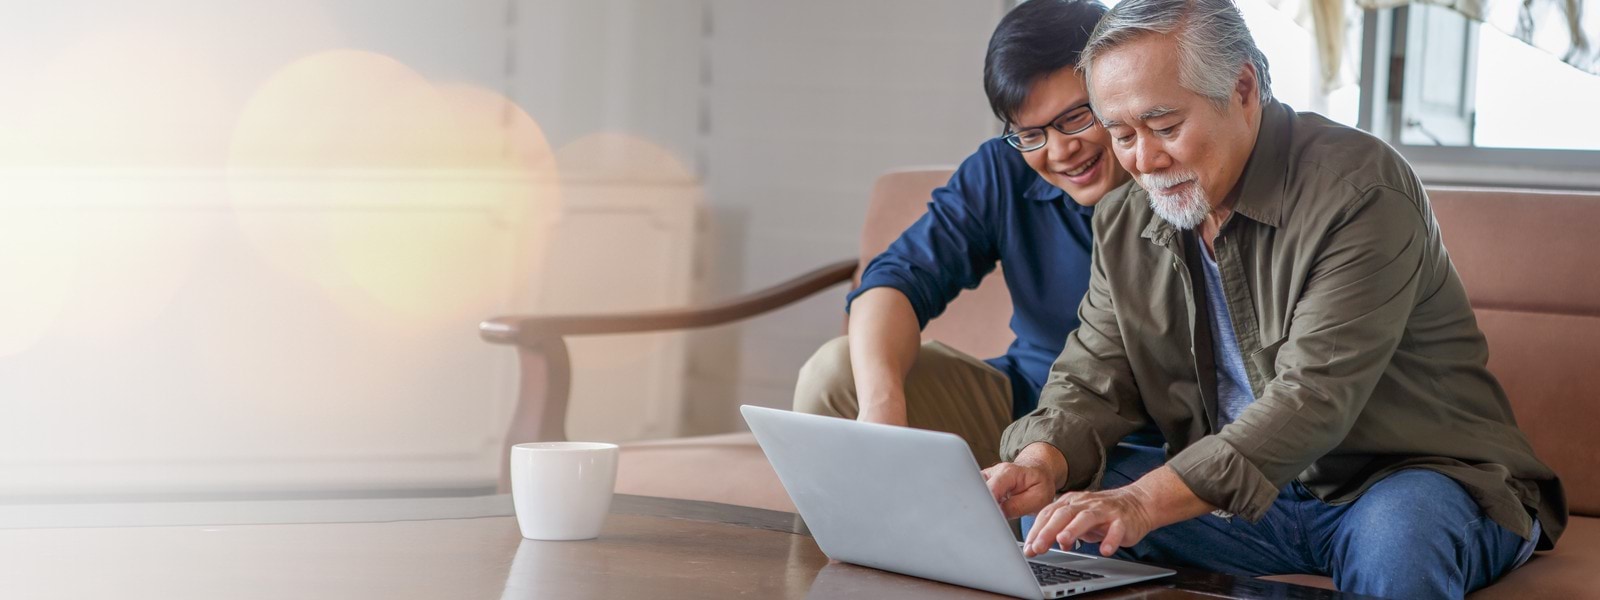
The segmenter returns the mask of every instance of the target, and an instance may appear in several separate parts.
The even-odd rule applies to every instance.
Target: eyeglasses
[[[1068,109],[1059,115],[1047,126],[1065,135],[1074,135],[1085,131],[1096,122],[1090,104],[1085,103]],[[1046,127],[1033,127],[1009,133],[1001,137],[1010,145],[1020,151],[1027,152],[1039,149],[1047,143]]]

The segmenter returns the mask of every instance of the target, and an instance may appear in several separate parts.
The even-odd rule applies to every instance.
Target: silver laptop
[[[741,412],[822,551],[835,560],[1023,598],[1059,598],[1166,576],[1175,571],[1092,555],[1055,551],[1027,560],[990,492],[965,441],[951,434],[859,422],[742,405]]]

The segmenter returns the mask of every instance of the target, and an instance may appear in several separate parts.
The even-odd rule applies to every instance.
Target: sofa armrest
[[[480,336],[487,342],[517,346],[520,375],[518,403],[504,441],[500,482],[501,491],[509,490],[508,471],[509,447],[517,443],[540,441],[560,441],[566,439],[564,427],[571,383],[570,360],[564,336],[634,333],[709,327],[733,322],[776,310],[839,284],[851,281],[858,264],[856,259],[836,262],[769,288],[708,306],[614,314],[527,316],[507,316],[493,318],[480,323]]]

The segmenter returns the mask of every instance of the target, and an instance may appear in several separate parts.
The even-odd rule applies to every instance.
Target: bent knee
[[[1485,517],[1478,505],[1460,484],[1442,474],[1427,469],[1406,469],[1390,475],[1371,487],[1353,505],[1339,528],[1358,545],[1367,547],[1393,545],[1414,546],[1423,540],[1433,540],[1445,548],[1452,547]]]
[[[848,337],[841,336],[831,340],[820,347],[800,369],[794,400],[794,412],[854,418],[854,382],[850,362]]]

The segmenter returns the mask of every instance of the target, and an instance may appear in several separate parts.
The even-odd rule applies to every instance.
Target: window
[[[1432,5],[1415,5],[1365,14],[1362,78],[1370,92],[1364,95],[1362,125],[1397,147],[1428,183],[1600,189],[1600,113],[1594,109],[1594,98],[1600,98],[1600,77],[1585,73],[1486,24],[1471,21],[1453,11]]]
[[[1600,150],[1600,77],[1583,72],[1488,25],[1479,24],[1476,85],[1476,108],[1472,146],[1507,148],[1542,148],[1576,150]]]
[[[1346,47],[1359,49],[1359,62],[1342,66],[1347,78],[1360,80],[1325,93],[1320,88],[1316,41],[1309,31],[1295,22],[1293,15],[1262,0],[1235,0],[1270,66],[1275,97],[1298,110],[1319,112],[1337,121],[1367,129],[1399,149],[1429,184],[1508,185],[1600,190],[1600,111],[1594,103],[1600,96],[1600,77],[1581,71],[1488,25],[1470,20],[1449,9],[1422,3],[1360,14],[1360,23],[1350,29]],[[1119,0],[1101,0],[1110,7]]]

